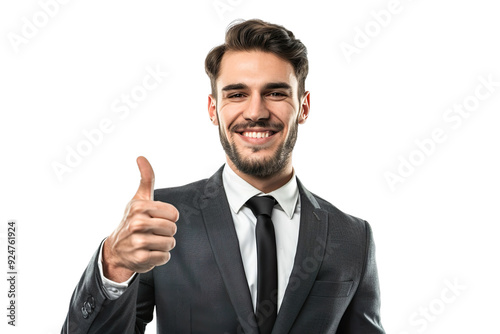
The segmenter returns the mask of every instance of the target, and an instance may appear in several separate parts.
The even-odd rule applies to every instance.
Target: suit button
[[[93,297],[94,296],[89,295],[87,298],[87,304],[88,302],[92,309],[96,308],[95,307],[95,301]]]
[[[85,319],[89,317],[90,314],[92,314],[93,310],[95,307],[95,301],[92,295],[88,295],[86,300],[83,304],[82,309],[81,307],[82,314]]]
[[[89,302],[85,302],[84,304],[84,308],[87,313],[90,314],[92,313],[92,307],[90,303]]]
[[[82,310],[83,318],[87,319],[89,315],[88,312],[87,312],[85,307],[82,307],[81,312]]]

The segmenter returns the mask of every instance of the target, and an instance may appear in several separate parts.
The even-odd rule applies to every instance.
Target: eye
[[[281,100],[286,98],[287,96],[288,95],[282,92],[270,92],[270,93],[266,95],[273,100]]]
[[[232,94],[227,97],[229,98],[241,98],[245,96],[241,93],[234,93],[236,94]]]

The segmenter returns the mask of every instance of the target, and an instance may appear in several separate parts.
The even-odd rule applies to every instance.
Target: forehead
[[[269,52],[255,51],[229,51],[224,54],[221,63],[219,75],[217,79],[217,89],[219,90],[223,87],[230,84],[243,83],[250,87],[258,87],[273,82],[285,82],[291,85],[295,91],[298,86],[297,79],[295,75],[293,67],[291,63]]]

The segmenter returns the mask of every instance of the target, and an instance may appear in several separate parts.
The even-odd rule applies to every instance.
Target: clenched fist
[[[180,215],[175,207],[166,203],[153,200],[154,182],[154,172],[148,160],[141,156],[136,160],[141,174],[140,185],[135,195],[127,205],[123,219],[117,228],[106,240],[103,247],[103,269],[105,277],[116,282],[126,281],[135,272],[141,273],[148,272],[156,266],[165,264],[170,258],[170,252],[175,246],[176,221]]]

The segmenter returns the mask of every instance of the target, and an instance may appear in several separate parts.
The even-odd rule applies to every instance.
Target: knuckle
[[[168,252],[174,248],[175,246],[175,239],[172,237],[164,237],[164,239],[162,242],[160,249],[164,252]]]
[[[162,265],[168,262],[170,258],[170,254],[169,252],[166,252],[162,253],[157,253],[151,256],[149,265],[157,266]]]
[[[135,258],[135,262],[139,264],[149,264],[150,262],[150,256],[149,251],[142,251],[137,253]]]
[[[147,226],[145,221],[144,220],[136,219],[134,220],[133,220],[129,223],[128,228],[129,232],[133,234],[138,233],[145,230],[146,226]]]
[[[138,236],[135,236],[133,243],[135,248],[140,249],[146,249],[148,243],[146,237],[137,235]]]
[[[163,264],[167,263],[170,259],[171,257],[171,256],[170,252],[168,252],[164,255],[163,260]]]
[[[176,244],[176,242],[175,238],[171,237],[168,237],[164,244],[164,250],[168,252],[174,248]]]
[[[179,212],[176,207],[175,207],[172,205],[170,205],[171,209],[171,214],[173,218],[173,222],[177,222],[179,218]]]
[[[172,234],[170,235],[174,236],[177,232],[177,226],[174,222],[174,224],[171,224]]]
[[[134,200],[130,202],[130,214],[134,215],[140,213],[144,212],[146,207],[146,201],[142,200]]]

